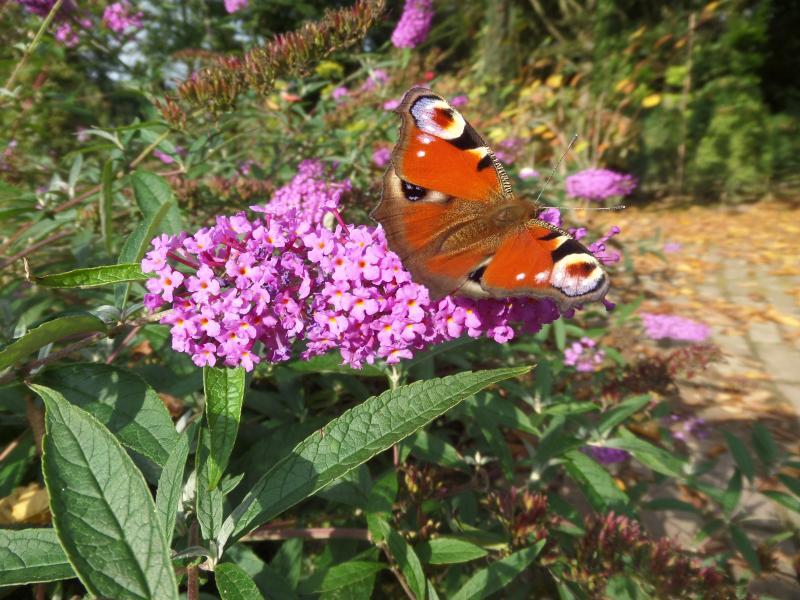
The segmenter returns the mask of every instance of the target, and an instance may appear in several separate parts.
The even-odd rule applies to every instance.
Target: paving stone
[[[772,322],[752,322],[748,328],[748,335],[752,341],[761,344],[782,344],[783,340],[779,329],[776,323]]]
[[[754,345],[757,354],[764,366],[766,371],[777,382],[786,382],[800,384],[800,353],[784,344],[772,343],[761,343],[754,340]]]

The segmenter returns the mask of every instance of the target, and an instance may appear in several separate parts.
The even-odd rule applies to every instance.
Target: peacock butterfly
[[[492,151],[469,123],[442,97],[426,88],[416,87],[407,92],[396,111],[401,117],[399,139],[392,153],[391,162],[384,176],[382,200],[371,215],[385,230],[389,248],[397,254],[416,282],[427,287],[433,299],[452,294],[481,298],[492,297],[526,296],[553,299],[563,311],[604,297],[609,287],[609,278],[597,258],[565,231],[537,217],[541,206],[517,197],[512,191],[508,176]]]

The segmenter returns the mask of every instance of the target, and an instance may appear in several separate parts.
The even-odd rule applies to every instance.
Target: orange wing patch
[[[470,200],[481,200],[501,196],[502,189],[495,170],[491,166],[491,161],[483,161],[488,152],[483,148],[466,151],[459,149],[447,141],[423,132],[415,127],[410,127],[414,132],[401,145],[401,154],[395,166],[401,178],[421,187],[437,191],[447,195]]]
[[[414,88],[406,94],[398,110],[402,118],[400,138],[392,156],[393,165],[401,179],[421,187],[459,198],[478,201],[495,201],[512,196],[507,176],[484,141],[458,111],[453,108],[440,96],[424,88]]]
[[[481,286],[493,296],[512,295],[525,295],[551,297],[564,308],[602,298],[608,289],[608,278],[597,259],[581,244],[565,233],[549,229],[532,221],[512,233],[504,240],[483,273],[481,279]]]

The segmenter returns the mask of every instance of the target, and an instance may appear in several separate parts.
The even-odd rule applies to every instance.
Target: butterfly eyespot
[[[427,192],[425,188],[412,184],[401,179],[401,187],[404,195],[407,200],[414,202],[423,199]]]

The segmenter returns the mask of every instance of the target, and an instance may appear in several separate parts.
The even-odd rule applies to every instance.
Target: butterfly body
[[[563,309],[602,298],[608,290],[608,277],[594,256],[566,232],[536,217],[540,207],[515,196],[504,170],[482,138],[445,99],[425,88],[414,88],[407,93],[397,111],[402,119],[399,138],[383,180],[383,198],[371,215],[384,227],[389,248],[396,252],[415,281],[426,286],[434,298],[455,294],[481,298],[490,297],[528,296],[552,299]]]

